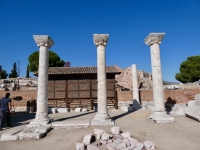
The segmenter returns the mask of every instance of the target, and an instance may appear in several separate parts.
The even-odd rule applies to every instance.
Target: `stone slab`
[[[68,113],[69,112],[69,108],[58,108],[57,111],[59,113]]]
[[[38,139],[42,138],[45,134],[46,133],[40,133],[26,132],[23,132],[19,133],[18,137],[19,135],[19,140],[28,139]]]
[[[51,124],[53,128],[64,128],[68,129],[73,128],[84,128],[89,127],[90,123],[90,121],[88,120],[76,120],[78,121],[73,120],[69,121],[71,120],[67,121],[56,121],[51,123],[53,124]]]
[[[46,132],[50,131],[51,127],[51,125],[46,125],[44,126],[38,126],[34,131],[34,133],[48,133]]]
[[[75,108],[74,112],[81,112],[81,108]]]
[[[115,122],[109,119],[108,121],[102,122],[101,122],[97,120],[91,120],[91,126],[110,126],[110,125],[114,126],[115,124]]]
[[[15,140],[18,140],[18,133],[19,133],[23,130],[21,129],[14,129],[16,130],[11,130],[6,132],[1,135],[1,141]]]
[[[24,107],[17,107],[15,108],[15,112],[27,112],[27,107],[26,106]]]
[[[195,104],[196,106],[200,106],[200,94],[196,94],[198,95],[195,95],[194,100],[195,100]]]
[[[151,119],[157,123],[170,123],[174,122],[174,117],[169,116],[171,115],[166,114],[166,112],[154,112],[150,117],[149,115],[149,119]]]
[[[190,118],[194,119],[200,122],[200,107],[198,106],[194,106],[191,110],[185,113],[186,116]]]

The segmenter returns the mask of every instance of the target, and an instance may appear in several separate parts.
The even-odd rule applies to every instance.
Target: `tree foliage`
[[[1,79],[6,79],[8,75],[6,71],[7,70],[1,70],[0,75],[1,73]]]
[[[28,59],[29,61],[28,67],[28,71],[33,72],[34,72],[38,71],[39,65],[39,51],[36,51],[34,52],[30,55]],[[61,60],[59,56],[54,52],[50,50],[49,51],[49,67],[63,67],[65,63],[63,60]]]
[[[179,81],[183,83],[192,82],[198,81],[200,78],[200,56],[190,56],[192,57],[188,57],[187,60],[182,62],[179,69],[180,71],[180,73],[176,73],[176,74],[175,78]]]
[[[9,73],[9,78],[14,78],[18,77],[17,70],[16,61],[13,65],[13,70],[12,68],[10,75]]]

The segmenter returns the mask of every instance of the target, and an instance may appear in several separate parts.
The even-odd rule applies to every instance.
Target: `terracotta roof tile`
[[[49,73],[48,73],[49,75],[60,74],[96,74],[97,72],[97,67],[49,67]],[[106,66],[106,73],[120,73],[122,70],[117,66]]]

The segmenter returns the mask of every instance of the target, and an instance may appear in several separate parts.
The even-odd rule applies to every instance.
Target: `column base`
[[[112,119],[108,119],[104,122],[102,122],[98,120],[91,120],[91,126],[110,126],[110,125],[114,126],[115,124],[115,123]]]
[[[152,113],[150,117],[149,115],[149,119],[151,119],[157,123],[170,123],[174,122],[174,117],[172,117],[165,112],[153,112],[153,115]]]
[[[46,125],[51,122],[51,118],[50,117],[46,117],[38,118],[37,117],[31,121],[28,126],[39,126]]]
[[[108,113],[101,113],[97,112],[95,117],[94,118],[95,121],[104,122],[105,122],[110,119],[111,119],[111,118]]]

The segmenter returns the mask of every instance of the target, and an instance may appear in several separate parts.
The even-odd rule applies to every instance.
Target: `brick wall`
[[[22,91],[0,91],[0,97],[4,97],[7,92],[9,92],[11,94],[10,97],[11,98],[18,96],[22,96],[23,100],[30,100],[31,98],[36,99],[37,99],[37,90],[24,90]]]
[[[188,89],[182,89],[180,90],[164,90],[164,96],[166,101],[173,101],[177,103],[181,103],[186,102],[190,100],[194,99],[194,95],[199,94],[200,94],[200,89],[192,89],[194,90]],[[142,101],[153,101],[153,90],[140,90],[140,94],[139,94],[141,102]],[[132,101],[132,97],[133,93],[132,91],[118,91],[118,101]]]

